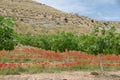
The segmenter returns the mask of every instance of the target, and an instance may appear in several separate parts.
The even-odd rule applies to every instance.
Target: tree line
[[[79,35],[64,31],[59,33],[60,34],[49,34],[37,35],[27,34],[25,35],[14,32],[15,20],[12,18],[8,18],[1,16],[0,17],[0,50],[4,49],[6,50],[10,50],[14,49],[14,46],[18,44],[20,44],[32,46],[45,49],[47,50],[60,51],[62,52],[66,50],[66,49],[70,50],[74,50],[83,51],[89,53],[91,53],[97,55],[99,53],[110,54],[114,53],[115,54],[120,54],[120,33],[117,33],[115,27],[111,27],[108,29],[103,28],[105,27],[101,27],[95,26],[90,34],[83,34]]]

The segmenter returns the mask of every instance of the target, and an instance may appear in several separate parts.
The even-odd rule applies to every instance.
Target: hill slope
[[[36,1],[28,0],[1,0],[0,5],[0,15],[4,15],[8,17],[15,17],[17,19],[16,24],[16,32],[21,33],[27,34],[28,33],[36,34],[49,33],[57,33],[64,30],[69,31],[76,33],[85,33],[90,32],[92,27],[97,25],[100,26],[107,27],[112,26],[116,26],[118,31],[120,30],[120,22],[111,22],[99,21],[82,16],[78,16],[77,14],[68,14],[61,11],[57,10],[53,8],[40,3],[34,2]]]

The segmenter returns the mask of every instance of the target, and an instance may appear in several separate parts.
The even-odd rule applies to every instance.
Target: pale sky
[[[82,16],[87,16],[87,17],[96,19],[100,20],[115,21],[120,21],[120,0],[34,0],[36,1],[47,5],[55,8],[62,11],[69,13],[76,13]]]

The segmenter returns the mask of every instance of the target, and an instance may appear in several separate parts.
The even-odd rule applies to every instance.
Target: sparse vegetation
[[[77,14],[71,14],[65,13],[61,11],[55,9],[46,5],[43,5],[39,3],[35,2],[31,0],[12,0],[1,0],[0,5],[0,15],[4,15],[8,17],[13,17],[17,19],[16,24],[15,31],[19,33],[26,34],[30,33],[33,34],[41,34],[48,33],[46,34],[52,33],[56,33],[64,31],[62,30],[69,32],[76,33],[77,31],[77,34],[86,33],[91,32],[92,27],[96,25],[104,27],[112,26],[116,26],[116,27],[119,33],[120,32],[118,26],[119,28],[120,24],[119,22],[109,22],[99,21],[82,16],[81,16]],[[34,7],[30,6],[33,5],[34,5]],[[34,28],[31,26],[35,26]]]

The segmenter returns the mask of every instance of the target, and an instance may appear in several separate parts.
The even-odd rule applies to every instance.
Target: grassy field
[[[14,50],[12,51],[4,51],[4,50],[0,52],[0,74],[14,74],[29,73],[31,74],[36,73],[47,72],[51,73],[55,72],[68,71],[99,71],[99,60],[97,56],[90,55],[83,52],[73,51],[69,51],[68,53],[67,49],[65,52],[61,53],[60,52],[48,51],[38,48],[31,47],[27,46],[16,46]],[[120,56],[112,55],[103,55],[103,60],[104,70],[107,71],[115,71],[120,70]]]

